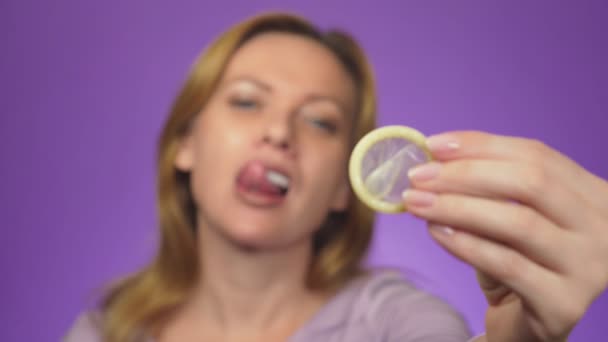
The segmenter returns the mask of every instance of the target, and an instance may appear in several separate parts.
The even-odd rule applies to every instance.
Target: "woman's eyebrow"
[[[240,76],[232,79],[230,79],[226,82],[225,86],[227,86],[234,83],[244,82],[252,84],[257,87],[267,92],[272,92],[272,87],[268,84],[255,78],[248,76]]]
[[[329,102],[335,105],[340,111],[341,112],[346,115],[348,112],[349,114],[348,106],[339,99],[333,96],[329,95],[316,94],[312,94],[308,96],[307,96],[304,101],[305,103],[318,102]]]

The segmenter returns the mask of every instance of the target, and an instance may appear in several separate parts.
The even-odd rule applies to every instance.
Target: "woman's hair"
[[[161,134],[158,147],[157,208],[159,214],[160,238],[158,251],[152,262],[144,268],[113,286],[101,302],[102,327],[105,340],[113,342],[131,341],[141,335],[158,331],[162,326],[164,318],[186,300],[198,277],[198,247],[196,241],[196,214],[190,187],[190,175],[175,168],[174,163],[180,142],[187,133],[192,120],[204,107],[216,88],[231,57],[239,47],[256,35],[267,32],[281,32],[299,35],[315,40],[333,52],[351,76],[357,88],[357,102],[351,146],[375,126],[376,99],[372,72],[361,49],[349,35],[338,31],[322,32],[306,20],[290,14],[272,13],[257,16],[234,26],[212,43],[195,62],[184,85],[176,99]],[[352,195],[346,211],[330,213],[322,227],[315,233],[313,257],[307,278],[307,287],[317,290],[336,290],[362,271],[361,263],[370,243],[374,218],[373,212]]]

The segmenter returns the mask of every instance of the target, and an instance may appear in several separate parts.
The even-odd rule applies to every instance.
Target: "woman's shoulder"
[[[378,270],[370,273],[367,277],[363,279],[354,302],[353,312],[360,321],[368,323],[370,327],[381,330],[389,340],[413,340],[454,341],[466,341],[470,336],[469,329],[464,319],[455,309],[442,299],[418,288],[408,281],[400,272],[387,270]]]
[[[423,311],[447,310],[457,316],[459,316],[453,308],[443,300],[436,296],[417,287],[412,283],[400,272],[396,270],[384,269],[373,270],[360,278],[354,281],[354,286],[347,287],[344,291],[357,298],[358,305],[369,308],[379,306],[385,309],[387,305],[393,306],[400,311],[406,303],[408,308],[407,313],[417,314]],[[412,312],[411,308],[418,309]]]
[[[101,313],[97,311],[85,311],[78,315],[68,332],[62,341],[67,342],[102,342],[101,331]]]
[[[460,314],[443,300],[416,287],[399,272],[390,270],[374,270],[365,275],[351,281],[319,314],[309,327],[309,332],[320,331],[339,333],[342,337],[349,336],[340,340],[356,341],[377,340],[380,335],[386,341],[405,341],[424,340],[458,342],[467,341],[470,337],[469,328]]]

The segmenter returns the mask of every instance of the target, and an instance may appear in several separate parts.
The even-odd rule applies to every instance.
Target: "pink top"
[[[359,342],[380,341],[419,342],[423,341],[444,342],[454,342],[473,341],[466,323],[458,313],[443,301],[429,294],[417,289],[405,280],[399,273],[390,271],[380,271],[353,281],[321,308],[316,315],[290,338],[289,342],[321,341],[328,342]],[[100,342],[98,314],[88,312],[80,315],[66,337],[65,342]],[[153,342],[153,339],[147,339],[148,342]]]

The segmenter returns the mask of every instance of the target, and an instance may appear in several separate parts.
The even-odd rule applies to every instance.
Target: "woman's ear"
[[[181,138],[179,142],[178,148],[174,162],[175,167],[179,170],[183,172],[190,172],[192,168],[194,160],[193,139],[192,134],[188,134]]]

